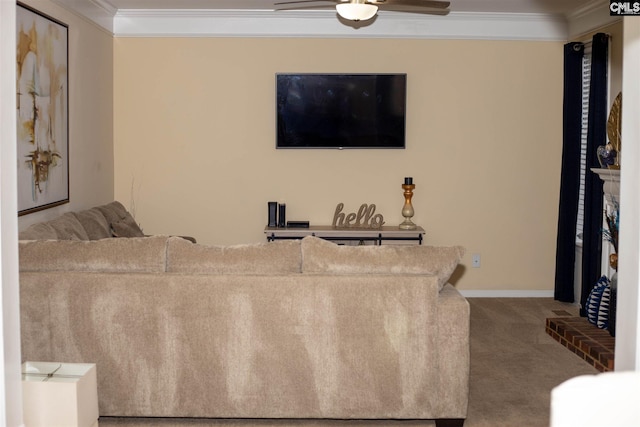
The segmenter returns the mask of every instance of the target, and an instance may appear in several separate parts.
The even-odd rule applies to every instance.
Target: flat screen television
[[[277,108],[277,127],[276,148],[331,148],[335,149],[368,148],[401,149],[405,147],[406,101],[406,74],[297,74],[277,73],[276,78]]]

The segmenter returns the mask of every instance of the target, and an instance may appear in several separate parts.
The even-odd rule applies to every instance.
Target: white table
[[[330,226],[311,226],[307,228],[277,227],[266,227],[264,231],[268,241],[287,239],[301,239],[306,236],[314,236],[339,243],[364,244],[373,244],[380,245],[384,243],[422,244],[424,238],[425,230],[421,227],[411,230],[400,229],[398,226],[385,226],[376,229],[372,228],[337,228]]]

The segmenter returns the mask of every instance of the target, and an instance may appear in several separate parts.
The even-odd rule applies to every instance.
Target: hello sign
[[[380,214],[376,214],[374,215],[376,208],[375,204],[368,205],[366,204],[362,204],[359,209],[357,214],[353,213],[346,214],[342,212],[344,205],[343,203],[339,203],[336,207],[332,225],[335,228],[370,228],[377,229],[381,228],[384,223],[384,217]]]

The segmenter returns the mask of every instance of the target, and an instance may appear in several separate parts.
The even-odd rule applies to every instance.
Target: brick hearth
[[[601,372],[613,371],[614,367],[614,358],[615,338],[611,336],[607,330],[600,329],[588,322],[586,318],[582,317],[564,317],[560,318],[546,318],[546,332],[561,344],[593,366]]]

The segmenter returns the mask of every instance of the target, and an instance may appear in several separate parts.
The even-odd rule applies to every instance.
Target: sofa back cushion
[[[58,240],[90,240],[84,228],[73,212],[68,212],[48,222],[48,224],[55,229]]]
[[[302,256],[302,273],[369,274],[423,274],[437,276],[440,289],[446,284],[464,254],[464,250],[461,246],[443,247],[420,245],[348,246],[340,246],[317,237],[309,236],[303,239],[301,244]]]
[[[96,240],[111,237],[111,233],[109,228],[109,224],[100,210],[96,208],[85,210],[75,213],[76,217],[83,227],[88,236],[89,240]]]
[[[123,239],[115,239],[111,238],[91,241],[66,240],[60,241],[43,240],[37,241],[21,241],[19,245],[19,259],[20,271],[80,271],[103,272],[164,272],[166,263],[166,250],[167,236],[155,236],[154,237]]]
[[[56,240],[58,239],[56,231],[48,222],[42,222],[40,223],[32,224],[24,230],[19,233],[19,240]]]
[[[225,246],[212,246],[196,244],[178,237],[171,237],[168,242],[167,259],[167,271],[178,273],[211,274],[257,274],[261,275],[299,273],[301,268],[300,241],[280,241],[269,243],[248,244]]]

